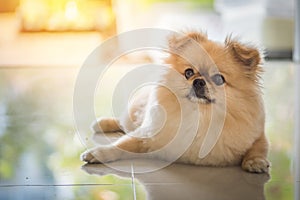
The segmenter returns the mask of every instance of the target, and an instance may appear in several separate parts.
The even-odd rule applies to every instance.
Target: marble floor
[[[159,161],[148,162],[136,161],[118,161],[115,165],[130,168],[130,172],[121,172],[111,167],[103,165],[89,165],[80,161],[79,156],[86,149],[79,137],[73,117],[73,95],[76,77],[80,68],[76,67],[13,67],[0,67],[0,199],[7,200],[38,199],[54,200],[83,199],[101,199],[105,200],[126,199],[245,199],[259,199],[282,200],[293,199],[295,181],[292,168],[293,148],[294,110],[295,66],[291,61],[267,61],[265,66],[264,83],[264,94],[267,116],[266,131],[271,143],[271,148],[269,158],[272,163],[270,174],[251,174],[243,171],[238,167],[216,168],[200,167],[178,164],[172,164],[159,170],[146,173],[138,173],[140,170],[159,163]],[[109,115],[110,101],[102,98],[96,106],[97,115]],[[122,66],[118,66],[112,70],[119,71]]]

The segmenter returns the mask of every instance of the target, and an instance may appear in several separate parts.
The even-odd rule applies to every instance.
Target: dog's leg
[[[268,142],[265,136],[265,134],[261,134],[263,135],[255,141],[253,145],[248,151],[245,156],[242,162],[242,168],[247,171],[257,173],[261,173],[268,172],[270,165],[269,161],[267,160],[268,148]]]
[[[90,163],[102,163],[109,162],[121,159],[127,159],[135,157],[135,154],[132,154],[124,152],[125,151],[135,153],[140,153],[145,152],[148,150],[147,149],[143,147],[144,142],[143,140],[145,139],[141,139],[127,135],[124,135],[112,145],[100,146],[96,147],[92,149],[88,150],[81,155],[81,160]]]
[[[123,132],[123,131],[120,126],[119,121],[118,119],[114,118],[99,118],[94,122],[92,123],[91,128],[93,132],[98,133],[106,133],[119,132]]]

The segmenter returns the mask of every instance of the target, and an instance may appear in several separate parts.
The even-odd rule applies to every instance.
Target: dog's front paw
[[[80,157],[82,161],[92,164],[97,163],[102,163],[111,162],[120,159],[120,152],[119,150],[112,147],[98,147],[93,149],[85,151],[86,152],[82,153]]]
[[[94,121],[91,125],[91,130],[95,133],[108,133],[122,131],[120,127],[118,119],[112,118],[98,118],[98,119]]]
[[[254,157],[252,158],[244,159],[242,163],[242,168],[247,171],[249,172],[256,173],[268,173],[270,165],[269,161],[265,158],[261,157]]]
[[[85,151],[85,152],[81,154],[80,159],[85,162],[93,164],[91,163],[101,163],[100,159],[99,161],[93,154],[95,153],[91,150],[89,150]]]

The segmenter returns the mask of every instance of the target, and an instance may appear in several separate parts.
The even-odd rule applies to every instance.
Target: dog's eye
[[[219,86],[225,83],[225,78],[220,74],[216,74],[211,77],[211,78],[214,83]]]
[[[185,75],[186,79],[188,79],[194,75],[194,73],[193,69],[189,68],[185,70]]]

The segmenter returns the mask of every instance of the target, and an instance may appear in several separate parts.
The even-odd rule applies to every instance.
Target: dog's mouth
[[[206,104],[215,103],[215,99],[210,98],[209,95],[198,92],[193,89],[192,88],[190,92],[187,96],[187,98],[193,102],[201,103]]]
[[[197,98],[201,99],[201,102],[209,104],[207,103],[214,103],[215,101],[215,99],[212,99],[206,96],[202,96]]]

